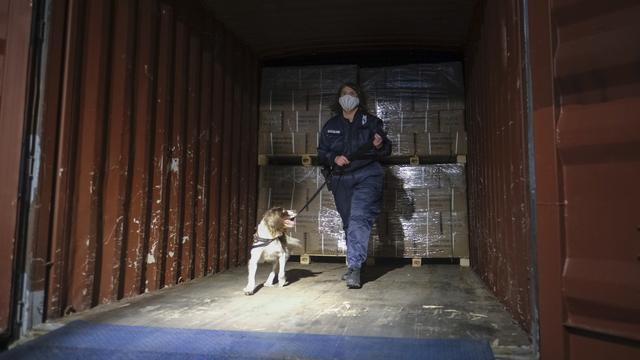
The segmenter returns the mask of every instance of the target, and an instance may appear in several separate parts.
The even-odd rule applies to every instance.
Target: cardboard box
[[[458,187],[459,188],[451,188],[451,195],[452,211],[457,212],[466,212],[468,207],[467,206],[467,196],[466,189]]]
[[[418,96],[414,97],[414,111],[439,111],[460,110],[464,110],[465,106],[464,103],[464,99],[462,95],[446,94],[432,94],[426,93],[422,96]]]
[[[393,137],[400,133],[402,129],[402,125],[399,111],[386,109],[385,111],[378,112],[377,115],[383,122],[385,131],[387,132],[389,137],[393,142]]]
[[[464,132],[465,128],[464,125],[464,110],[445,110],[439,112],[440,132],[453,132],[460,131]]]
[[[440,181],[441,187],[446,188],[451,188],[466,189],[466,179],[465,164],[441,164],[437,165],[437,169],[440,175]]]
[[[456,233],[452,234],[452,247],[453,257],[464,258],[469,258],[469,237],[468,233],[464,233],[460,232],[461,233]]]
[[[449,236],[443,235],[433,236],[430,241],[428,245],[427,252],[427,256],[433,258],[449,258],[453,256],[453,251],[451,239]]]
[[[261,96],[260,110],[273,111],[285,111],[306,110],[307,98],[306,90],[299,90],[280,88],[273,88],[271,89],[267,89]]]
[[[296,216],[294,230],[296,233],[303,232],[317,233],[319,226],[319,221],[318,212],[306,211]]]
[[[306,154],[307,150],[306,136],[304,133],[280,132],[259,133],[259,154],[270,155],[291,155]]]
[[[383,201],[386,209],[405,214],[422,211],[427,211],[428,207],[428,189],[424,188],[406,189],[401,189],[397,188],[395,189],[385,189],[383,193]]]
[[[451,146],[451,134],[447,133],[435,133],[431,132],[427,134],[427,155],[439,155],[448,156],[452,155]]]
[[[306,254],[331,256],[342,255],[346,255],[346,240],[338,238],[331,234],[321,232],[318,234],[308,234],[306,244]]]
[[[283,111],[283,132],[292,132],[315,133],[320,131],[322,122],[321,115],[322,115],[320,111]]]
[[[440,172],[437,165],[419,165],[415,166],[411,165],[394,165],[386,167],[385,175],[385,187],[389,189],[404,189],[427,188],[440,188]]]
[[[428,207],[429,211],[450,212],[452,207],[451,198],[451,189],[447,188],[442,188],[440,189],[429,189],[428,198]]]
[[[295,211],[299,211],[311,198],[315,190],[316,189],[305,187],[295,187],[293,191],[292,207]],[[298,216],[306,215],[310,215],[318,217],[320,213],[321,204],[321,200],[318,196],[308,204],[305,210],[301,212]],[[298,221],[297,217],[295,221]]]
[[[319,146],[320,133],[316,132],[312,132],[314,133],[305,133],[306,143],[306,154],[315,155],[317,154],[318,144]]]
[[[390,136],[390,140],[392,141],[392,155],[399,156],[410,156],[414,155],[415,151],[415,138],[414,134],[406,134],[398,133],[394,136]]]
[[[415,212],[410,214],[393,211],[389,211],[387,214],[387,235],[395,241],[403,241],[408,238],[412,239],[427,233],[427,228],[429,225],[429,214],[425,212]]]
[[[467,137],[467,133],[462,131],[451,132],[452,145],[452,149],[451,151],[453,155],[467,155],[468,144]]]
[[[401,111],[400,114],[400,131],[404,133],[419,133],[424,132],[427,127],[427,112],[417,112]]]
[[[293,193],[291,187],[285,188],[272,187],[269,188],[270,194],[268,208],[279,207],[286,209],[294,209],[293,202]]]
[[[467,134],[464,132],[440,133],[428,132],[430,133],[416,133],[416,153],[420,156],[442,156],[465,155],[467,154]]]
[[[332,106],[336,100],[337,88],[330,93],[311,93],[308,95],[307,106],[306,111],[322,112],[330,112]]]
[[[444,213],[443,218],[443,229],[445,234],[462,233],[468,233],[468,225],[467,212],[450,212],[448,213]]]
[[[321,209],[324,211],[337,211],[333,194],[324,187],[319,196],[321,200]],[[319,180],[324,181],[323,177]]]
[[[294,173],[294,167],[288,166],[265,166],[259,168],[259,176],[258,187],[263,188],[278,187],[280,188],[285,187],[289,188],[293,185]]]
[[[292,173],[290,180],[294,183],[296,187],[306,187],[315,191],[318,186],[322,183],[323,179],[319,167],[292,166],[291,165]]]
[[[259,118],[259,128],[261,132],[281,132],[283,128],[283,111],[260,111]]]
[[[452,257],[469,258],[469,244],[468,225],[467,212],[452,212],[445,217],[445,224],[444,228],[446,237],[450,240],[452,249]]]

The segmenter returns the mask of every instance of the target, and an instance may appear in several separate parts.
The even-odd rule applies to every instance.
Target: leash
[[[371,161],[358,167],[354,169],[348,169],[352,172],[359,169],[363,168],[367,166],[373,162],[375,158],[364,156],[374,145],[370,142],[365,144],[359,148],[352,154],[346,157],[350,162],[356,160],[372,159]],[[328,183],[333,175],[334,169],[333,167],[330,167],[325,177],[324,181],[321,185],[304,205],[296,214],[302,213],[320,193],[322,190]],[[342,176],[348,168],[343,168],[339,171],[339,175]],[[295,217],[291,219],[292,221]]]
[[[330,178],[329,176],[327,179],[326,177],[323,183],[316,191],[312,196],[305,204],[296,214],[296,215],[302,213],[309,205],[319,194],[325,186],[329,180]],[[291,219],[292,221],[293,219],[294,221],[295,217]]]

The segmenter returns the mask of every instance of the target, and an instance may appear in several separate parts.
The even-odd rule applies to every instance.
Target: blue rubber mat
[[[0,355],[0,359],[44,359],[48,360],[79,359],[300,359],[494,359],[488,342],[469,340],[408,339],[398,338],[321,335],[189,329],[112,325],[79,321],[75,321],[59,329]]]

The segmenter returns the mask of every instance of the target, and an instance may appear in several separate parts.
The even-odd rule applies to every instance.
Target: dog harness
[[[280,238],[279,237],[273,238],[272,239],[264,238],[259,237],[256,232],[253,237],[253,243],[251,249],[267,246],[275,240]]]

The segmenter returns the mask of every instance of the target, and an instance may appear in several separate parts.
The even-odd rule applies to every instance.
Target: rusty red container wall
[[[636,39],[640,31],[640,4],[636,1],[529,1],[530,29],[532,44],[533,111],[536,157],[536,199],[537,215],[541,358],[594,359],[640,359],[640,222],[638,207],[640,200],[640,121],[640,48]]]
[[[0,280],[0,337],[8,331],[13,317],[11,303],[13,294],[12,283],[14,275],[18,206],[18,195],[20,168],[22,135],[24,127],[24,117],[26,105],[24,95],[27,91],[28,77],[30,28],[32,8],[29,3],[17,0],[0,0],[0,75],[0,123],[0,162],[4,173],[0,181],[0,271],[1,275]]]
[[[530,330],[529,269],[529,208],[525,133],[526,127],[523,98],[521,14],[516,2],[509,1],[487,2],[477,9],[474,33],[478,34],[469,45],[466,52],[466,71],[467,87],[466,112],[469,143],[468,175],[471,248],[471,257],[473,268],[524,329]]]
[[[45,96],[48,109],[56,109],[46,113],[44,138],[57,140],[57,145],[44,148],[49,192],[51,212],[39,214],[49,219],[51,233],[38,235],[50,240],[50,268],[47,274],[47,319],[206,275],[244,262],[250,228],[247,221],[255,198],[255,188],[248,185],[257,157],[247,134],[257,134],[256,100],[258,63],[250,51],[201,9],[177,3],[152,0],[83,2],[74,0],[54,2],[51,44],[49,48],[48,73]]]

